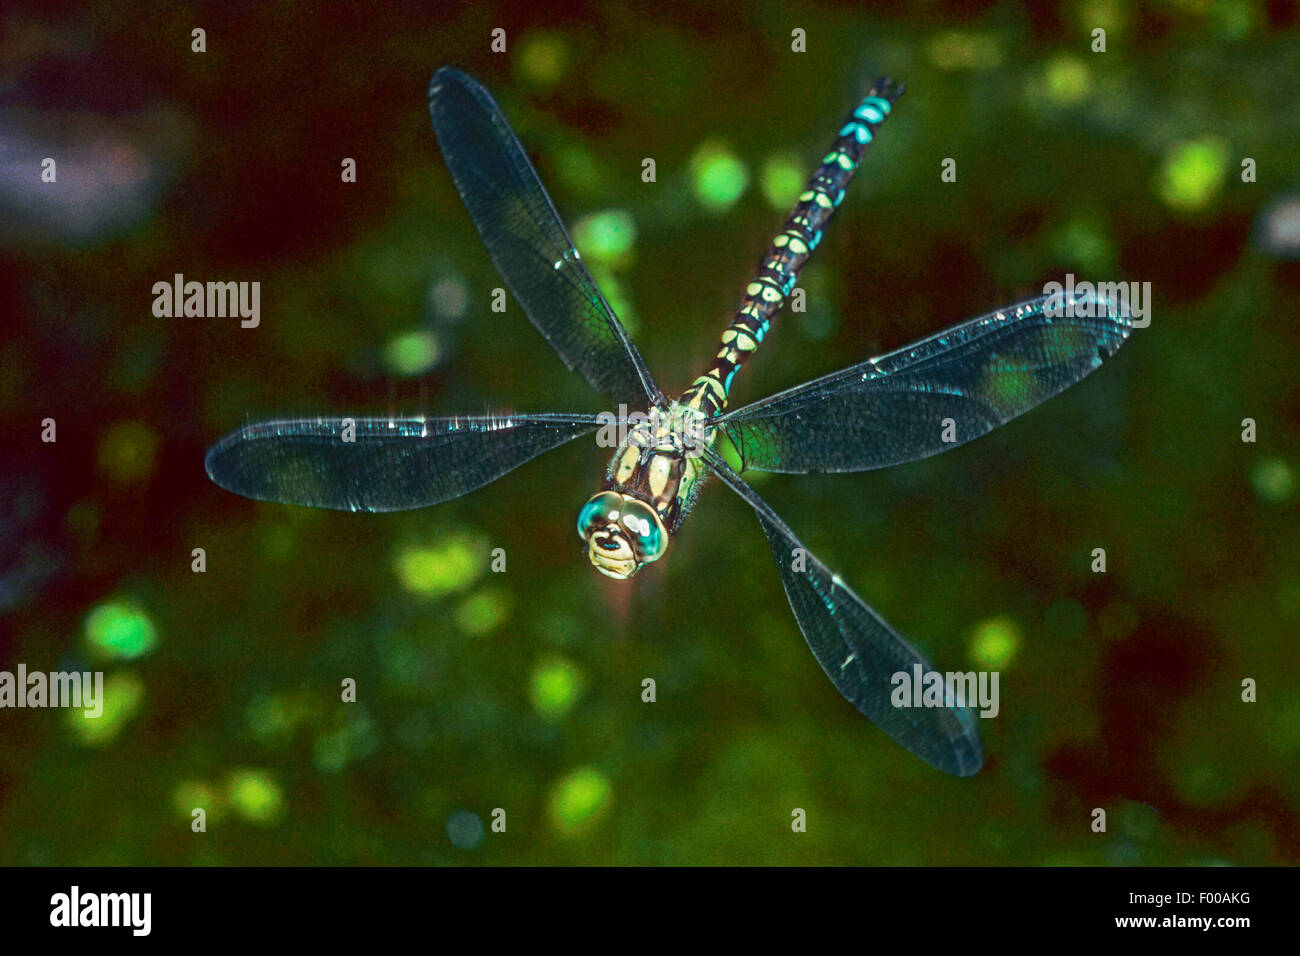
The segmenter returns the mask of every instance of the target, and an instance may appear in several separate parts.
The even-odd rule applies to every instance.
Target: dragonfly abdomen
[[[903,89],[888,78],[880,78],[849,117],[827,155],[812,176],[782,228],[769,247],[754,278],[748,284],[741,305],[723,333],[713,366],[690,385],[680,402],[711,417],[724,410],[735,374],[764,340],[772,320],[795,285],[800,270],[820,242],[824,230],[871,142],[876,128],[884,121]]]

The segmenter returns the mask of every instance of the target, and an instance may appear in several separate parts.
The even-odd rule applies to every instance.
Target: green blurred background
[[[599,5],[375,3],[346,5],[7,5],[0,36],[0,669],[106,671],[107,713],[0,710],[0,862],[23,864],[509,863],[1276,864],[1300,862],[1300,534],[1297,524],[1300,63],[1296,4],[1245,0],[991,4],[710,3],[635,12]],[[573,528],[578,507],[599,486],[608,452],[577,441],[458,501],[426,511],[367,517],[253,503],[218,490],[202,472],[205,447],[247,420],[301,414],[602,410],[602,400],[552,354],[516,305],[490,312],[497,277],[442,164],[425,107],[426,82],[446,62],[483,80],[516,128],[587,260],[667,392],[698,374],[797,190],[875,74],[890,73],[908,86],[802,280],[808,311],[784,316],[736,385],[737,405],[1033,294],[1062,275],[1153,283],[1152,323],[1093,377],[1003,430],[939,458],[860,476],[755,476],[756,485],[808,544],[943,669],[999,669],[1002,714],[981,723],[988,763],[970,780],[949,779],[895,745],[839,697],[802,642],[755,519],[736,497],[711,486],[664,561],[627,584],[595,575]],[[192,279],[261,281],[262,320],[153,318],[151,286],[179,272]],[[45,155],[59,156],[59,189],[36,181]],[[207,808],[207,833],[191,833],[191,808]],[[340,182],[342,158],[357,159],[358,182]],[[39,442],[43,418],[57,420],[57,444]],[[494,27],[506,29],[507,54],[488,51]],[[206,29],[207,53],[190,52],[192,28]],[[1258,681],[1258,703],[1242,703],[1242,679]],[[807,833],[791,833],[792,809],[807,810]],[[1107,573],[1089,570],[1095,547],[1107,549]],[[489,832],[493,808],[506,810],[507,832]],[[507,572],[488,570],[495,547],[507,550]],[[191,549],[206,549],[207,572],[191,572]],[[940,161],[952,157],[959,179],[941,184]],[[351,677],[359,702],[340,702],[340,681]],[[656,159],[658,182],[641,182],[643,158]],[[807,53],[791,52],[793,29],[807,31]],[[646,677],[657,680],[658,702],[640,701]],[[1105,834],[1089,828],[1096,807],[1109,813]]]

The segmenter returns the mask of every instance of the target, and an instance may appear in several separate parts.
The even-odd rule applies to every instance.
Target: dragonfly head
[[[579,535],[587,542],[591,564],[601,573],[617,579],[627,579],[647,564],[660,558],[668,547],[669,537],[662,520],[654,508],[642,500],[612,491],[604,491],[593,496],[581,509],[577,525]]]

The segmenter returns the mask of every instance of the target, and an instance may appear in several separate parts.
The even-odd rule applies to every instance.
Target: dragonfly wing
[[[446,66],[435,73],[429,88],[429,108],[436,135],[451,176],[497,269],[533,323],[570,369],[580,371],[595,388],[635,409],[664,404],[663,397],[636,348],[578,256],[576,248],[514,132],[488,92],[474,78]]]
[[[705,460],[717,475],[751,505],[766,534],[793,612],[817,661],[838,690],[858,710],[908,750],[943,772],[963,777],[975,774],[983,764],[983,751],[973,715],[966,707],[896,707],[890,697],[895,692],[894,675],[901,673],[912,679],[918,664],[923,675],[935,671],[930,663],[806,548],[772,509],[713,451],[705,451]]]
[[[847,472],[883,467],[927,457],[971,440],[1020,415],[1085,377],[1124,344],[1132,327],[1131,313],[1122,302],[1085,295],[1072,300],[1071,315],[1052,315],[1047,295],[978,317],[909,346],[793,388],[721,416],[719,423],[739,450],[745,469],[780,472]]]
[[[212,481],[227,490],[254,499],[338,510],[380,512],[418,508],[447,501],[487,484],[542,453],[595,429],[598,419],[593,415],[548,414],[425,418],[329,418],[271,421],[248,425],[222,438],[206,455],[206,470]]]

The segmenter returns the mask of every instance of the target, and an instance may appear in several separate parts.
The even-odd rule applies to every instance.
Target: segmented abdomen
[[[694,382],[681,398],[681,402],[711,417],[724,409],[733,379],[744,362],[761,344],[775,315],[794,286],[800,270],[820,241],[824,230],[879,127],[904,89],[888,78],[879,78],[842,128],[837,139],[809,181],[783,227],[765,253],[758,272],[748,285],[740,307],[723,333],[714,365]]]

